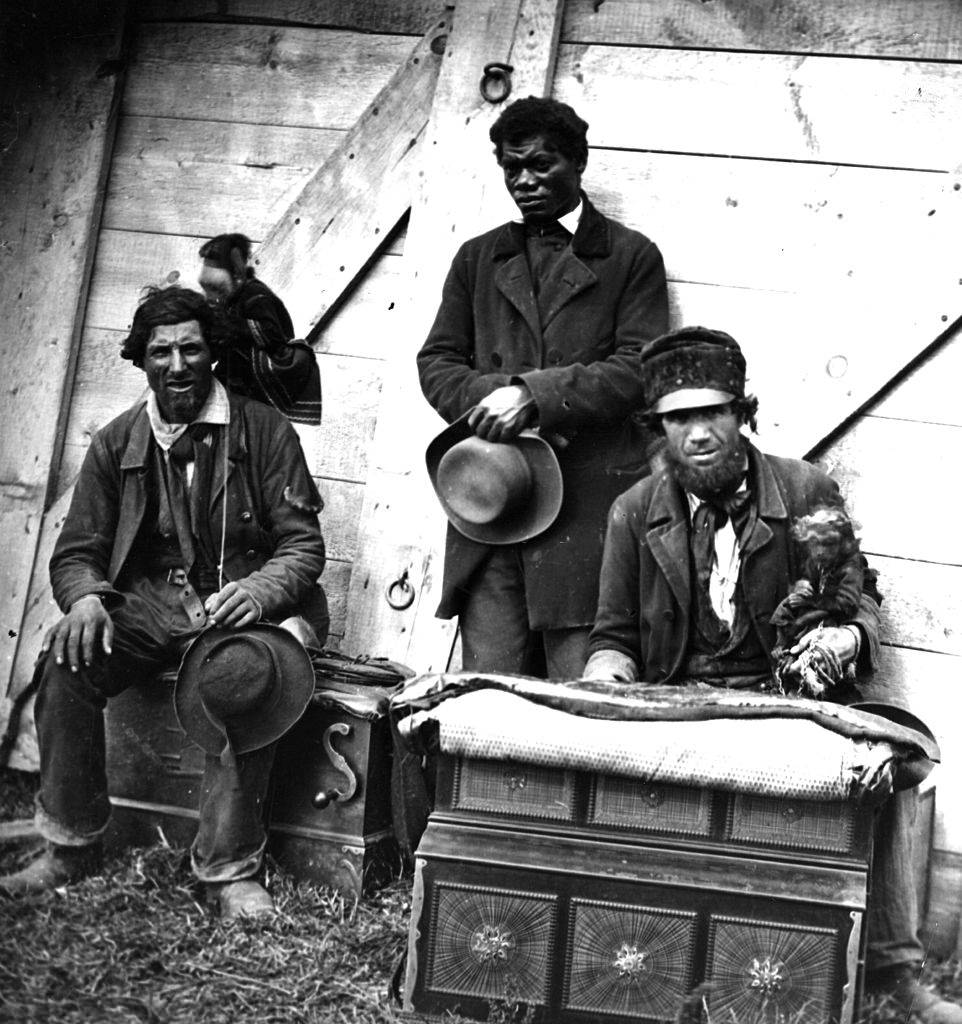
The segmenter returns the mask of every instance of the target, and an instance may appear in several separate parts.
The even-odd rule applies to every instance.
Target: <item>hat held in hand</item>
[[[745,396],[746,361],[737,342],[728,333],[699,326],[691,326],[667,333],[652,341],[642,352],[641,363],[647,412],[654,414],[662,414],[680,410],[722,405]]]
[[[213,627],[200,634],[189,646],[182,659],[174,692],[174,702],[177,719],[187,736],[209,753],[220,756],[223,763],[229,764],[235,755],[257,750],[277,740],[295,724],[305,710],[314,690],[314,672],[308,653],[293,635],[281,627],[264,623],[257,623],[241,629]]]
[[[432,484],[448,519],[459,532],[471,540],[487,544],[511,544],[528,540],[545,531],[557,517],[561,504],[563,490],[561,472],[554,450],[537,432],[526,430],[509,443],[488,441],[475,436],[464,416],[449,426],[431,442],[426,451],[426,462]]]

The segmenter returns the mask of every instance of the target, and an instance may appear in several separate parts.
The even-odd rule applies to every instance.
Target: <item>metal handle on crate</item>
[[[336,788],[318,791],[312,799],[312,804],[319,809],[325,808],[333,802],[347,803],[355,795],[357,788],[357,777],[344,757],[333,748],[331,735],[336,732],[344,736],[349,736],[352,726],[342,722],[336,722],[327,727],[323,735],[322,742],[325,750],[334,768],[343,774],[347,780],[347,784],[343,791]]]

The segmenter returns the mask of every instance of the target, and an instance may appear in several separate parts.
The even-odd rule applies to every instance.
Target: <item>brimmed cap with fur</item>
[[[728,333],[699,326],[692,326],[670,332],[654,340],[642,353],[641,368],[644,379],[646,411],[653,414],[661,414],[684,408],[697,408],[722,404],[744,397],[746,362],[737,342]]]

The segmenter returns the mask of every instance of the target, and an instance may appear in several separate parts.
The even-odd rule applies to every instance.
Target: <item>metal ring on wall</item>
[[[415,594],[414,588],[408,580],[408,570],[404,569],[400,577],[391,582],[386,588],[385,596],[388,603],[394,610],[404,610],[411,606],[414,600]]]
[[[488,102],[494,104],[503,102],[510,96],[512,89],[512,83],[511,74],[515,68],[511,65],[500,62],[490,62],[484,66],[482,79],[479,86],[482,97]]]

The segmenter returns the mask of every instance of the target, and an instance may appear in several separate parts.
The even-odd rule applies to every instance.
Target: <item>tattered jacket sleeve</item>
[[[240,580],[261,606],[264,617],[275,620],[294,613],[306,602],[323,570],[325,562],[325,548],[318,520],[322,502],[310,473],[298,438],[292,426],[277,413],[268,420],[269,429],[258,432],[266,435],[251,439],[251,460],[248,469],[250,486],[259,499],[259,520],[267,556],[261,565],[251,571],[244,561],[251,553],[241,549],[235,550],[227,567],[230,578]]]

